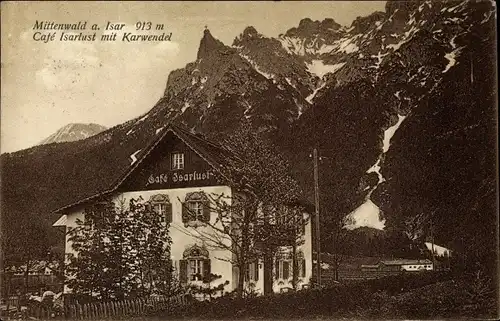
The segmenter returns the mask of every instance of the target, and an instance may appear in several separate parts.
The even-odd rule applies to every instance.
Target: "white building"
[[[221,279],[215,281],[212,286],[229,281],[224,291],[231,291],[237,288],[238,278],[238,269],[230,262],[232,257],[231,251],[216,247],[199,236],[216,232],[206,222],[216,223],[217,213],[213,213],[207,205],[208,199],[207,195],[224,195],[230,198],[236,192],[229,183],[225,184],[215,177],[219,167],[223,164],[226,157],[230,157],[229,152],[216,144],[207,141],[176,126],[169,125],[150,146],[131,155],[131,163],[123,177],[93,196],[67,205],[57,210],[62,216],[53,226],[76,227],[76,219],[83,219],[83,212],[87,204],[102,196],[107,196],[117,201],[140,197],[154,204],[158,214],[163,216],[170,224],[169,232],[172,240],[171,251],[172,261],[182,283],[201,283],[197,275],[208,273],[222,275]],[[312,274],[312,259],[311,222],[304,213],[307,223],[301,233],[301,242],[297,249],[299,256],[299,287],[307,285]],[[290,256],[291,250],[283,247],[280,255],[275,258],[273,288],[275,292],[291,287],[292,275],[292,261]],[[251,286],[257,293],[262,293],[264,276],[262,260],[249,265],[246,272],[247,286]],[[71,243],[66,238],[66,254],[74,252]],[[193,219],[184,212],[185,207],[197,216]]]
[[[412,259],[397,259],[395,260],[388,260],[380,261],[378,265],[379,270],[390,271],[416,271],[433,270],[433,262],[427,259],[422,260]]]

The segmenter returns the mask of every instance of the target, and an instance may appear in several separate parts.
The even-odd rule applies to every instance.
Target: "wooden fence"
[[[106,302],[101,302],[85,304],[77,304],[67,305],[64,310],[65,318],[81,320],[86,319],[97,319],[126,316],[142,315],[153,312],[169,310],[184,306],[188,304],[187,296],[183,295],[171,297],[154,297],[143,299],[134,299]]]

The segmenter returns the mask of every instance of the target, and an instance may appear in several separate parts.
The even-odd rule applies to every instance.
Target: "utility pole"
[[[321,261],[320,256],[321,258],[320,252],[321,254],[320,245],[320,229],[319,208],[320,204],[319,203],[319,186],[318,163],[318,153],[315,147],[313,151],[314,173],[314,178],[315,200],[315,223],[316,245],[316,251],[317,255],[316,258],[317,263],[316,267],[317,271],[317,281],[318,287],[321,287]]]
[[[434,249],[434,227],[432,219],[431,220],[431,248],[432,256],[433,270],[436,270],[436,265]]]

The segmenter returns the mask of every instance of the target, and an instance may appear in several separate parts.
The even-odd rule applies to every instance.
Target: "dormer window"
[[[184,154],[179,152],[174,152],[176,153],[172,153],[171,162],[172,166],[172,170],[177,170],[184,169]]]

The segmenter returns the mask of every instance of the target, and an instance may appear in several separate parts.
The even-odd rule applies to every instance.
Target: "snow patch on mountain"
[[[379,158],[375,164],[366,171],[366,173],[370,173],[374,172],[376,173],[378,177],[378,181],[377,185],[385,181],[385,180],[380,171],[381,170],[381,166],[380,165],[381,159]]]
[[[457,62],[456,60],[460,51],[461,48],[457,48],[451,52],[445,54],[444,57],[445,58],[448,60],[448,63],[442,73],[446,73],[450,68],[454,66]]]
[[[311,63],[306,63],[309,72],[316,75],[322,79],[324,75],[328,73],[334,73],[336,72],[343,67],[346,63],[344,62],[332,65],[328,65],[326,64],[321,60],[312,60]]]
[[[248,119],[251,117],[250,112],[252,108],[252,106],[247,102],[249,101],[245,101],[246,107],[245,106],[244,116],[247,120]]]
[[[326,82],[323,82],[321,86],[317,87],[307,98],[306,96],[306,101],[309,101],[307,102],[312,103],[312,101],[319,91],[320,90],[326,86]]]
[[[408,42],[408,40],[406,39],[404,39],[399,42],[394,44],[390,44],[386,46],[386,48],[390,49],[394,49],[392,50],[396,51],[404,44]]]
[[[379,210],[378,206],[373,203],[370,199],[368,199],[353,212],[349,215],[354,219],[354,223],[345,225],[345,229],[352,230],[363,226],[383,230],[385,227],[385,220],[380,220],[379,215],[380,210]]]
[[[338,50],[339,52],[350,53],[355,52],[359,50],[359,47],[352,41],[355,39],[349,38],[341,42]]]
[[[157,129],[156,128],[155,134],[157,134],[162,131],[165,126],[163,126],[161,127]]]
[[[188,102],[184,102],[184,104],[182,108],[181,109],[181,113],[183,113],[187,110],[186,109],[190,107],[190,103]]]
[[[451,252],[450,250],[442,246],[437,245],[430,242],[425,242],[425,244],[426,248],[430,251],[434,251],[438,256],[446,256],[444,255],[450,256]]]
[[[384,131],[383,148],[383,153],[386,153],[389,149],[390,145],[390,141],[397,130],[400,126],[403,121],[405,120],[406,116],[405,116],[398,114],[398,120],[396,124],[388,128],[388,129]]]
[[[274,82],[274,75],[267,73],[260,69],[258,65],[252,60],[247,56],[241,53],[240,52],[240,56],[249,62],[255,70],[266,78],[269,79],[273,79]]]
[[[380,50],[377,55],[372,55],[371,58],[377,58],[377,62],[373,65],[368,67],[369,68],[379,69],[382,62],[383,62],[383,58],[389,54],[389,52],[387,52],[384,54],[380,53],[382,52]]]
[[[348,215],[355,222],[346,226],[346,228],[351,229],[364,226],[371,227],[379,229],[383,229],[385,225],[385,220],[380,220],[380,210],[376,204],[370,199],[371,195],[378,185],[385,181],[385,180],[380,171],[381,169],[381,163],[384,156],[388,151],[390,147],[390,141],[400,126],[407,116],[398,114],[398,121],[393,125],[386,129],[384,133],[382,151],[375,164],[367,170],[367,173],[375,172],[378,177],[377,183],[370,189],[365,198],[365,202]]]

